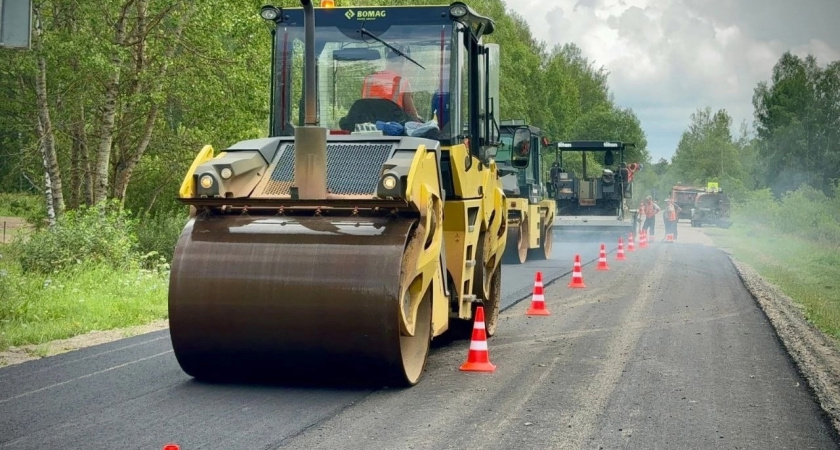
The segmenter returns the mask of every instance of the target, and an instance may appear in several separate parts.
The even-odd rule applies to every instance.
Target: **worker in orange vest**
[[[661,209],[653,200],[651,196],[647,196],[644,202],[639,206],[645,218],[642,226],[642,230],[647,230],[647,236],[655,236],[655,219],[656,215]]]
[[[674,239],[678,238],[677,237],[677,228],[678,219],[679,215],[682,210],[674,201],[670,196],[667,200],[667,204],[666,211],[663,218],[665,224],[666,234],[672,234]]]
[[[412,91],[410,83],[402,76],[405,57],[391,50],[386,48],[386,65],[385,69],[366,76],[363,83],[362,92],[362,98],[379,98],[393,101],[408,114],[418,121],[423,121],[419,116],[413,101]],[[407,48],[399,50],[410,56],[410,53]]]
[[[640,167],[638,163],[632,163],[627,166],[627,168],[629,172],[629,176],[627,180],[628,182],[632,182],[634,173],[639,170]]]

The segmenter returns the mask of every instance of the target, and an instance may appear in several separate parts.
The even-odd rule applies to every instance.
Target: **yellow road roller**
[[[309,0],[301,0],[301,8],[262,7],[260,15],[270,24],[273,38],[269,137],[238,142],[218,152],[208,145],[199,152],[180,186],[179,199],[192,211],[177,244],[172,264],[169,297],[170,334],[175,355],[184,372],[198,379],[217,379],[252,374],[271,378],[323,376],[408,387],[420,381],[432,338],[471,323],[477,305],[484,305],[487,334],[496,332],[500,300],[501,260],[507,237],[506,200],[493,157],[499,146],[499,47],[481,39],[494,31],[494,22],[460,2],[442,6],[315,8]]]
[[[541,154],[542,149],[548,142],[541,129],[527,124],[524,120],[502,120],[500,125],[503,147],[495,158],[499,167],[504,190],[507,197],[508,221],[508,237],[505,251],[503,255],[503,263],[512,264],[522,264],[529,260],[543,260],[550,259],[553,245],[553,225],[556,213],[555,199],[547,198]]]

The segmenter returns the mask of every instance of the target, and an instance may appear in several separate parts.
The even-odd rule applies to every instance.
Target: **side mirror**
[[[517,168],[524,168],[528,167],[530,161],[531,147],[531,131],[527,128],[518,128],[514,134],[511,152],[511,164]]]

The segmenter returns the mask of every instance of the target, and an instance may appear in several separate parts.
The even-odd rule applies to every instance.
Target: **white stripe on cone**
[[[482,340],[483,341],[478,341],[472,340],[470,346],[470,350],[477,351],[486,351],[488,350],[488,346],[486,341]]]

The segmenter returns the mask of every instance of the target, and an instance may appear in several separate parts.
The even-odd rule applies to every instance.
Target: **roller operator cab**
[[[556,200],[557,216],[554,227],[564,238],[576,235],[603,234],[626,234],[634,231],[637,218],[638,210],[630,207],[633,193],[633,173],[639,164],[627,164],[625,160],[625,151],[627,147],[635,145],[616,141],[568,141],[555,143],[555,161],[550,169],[549,195]]]
[[[441,6],[316,8],[304,0],[301,8],[262,7],[261,16],[271,25],[273,40],[271,88],[270,137],[239,142],[217,153],[208,145],[199,153],[181,185],[180,200],[194,211],[181,235],[173,259],[169,299],[170,327],[174,351],[183,370],[197,378],[224,378],[233,373],[279,378],[336,379],[395,385],[414,385],[421,377],[432,337],[470,325],[477,305],[484,305],[487,334],[495,333],[499,309],[502,254],[507,236],[506,202],[494,158],[498,145],[498,46],[482,43],[482,37],[493,32],[494,22],[459,2]]]
[[[547,190],[544,181],[541,153],[541,149],[548,143],[541,129],[526,124],[525,120],[505,120],[500,123],[501,140],[502,144],[496,156],[504,191],[507,198],[508,220],[508,238],[502,262],[512,264],[521,264],[529,260],[542,260],[550,258],[553,240],[553,227],[556,210],[555,200],[546,197]]]

